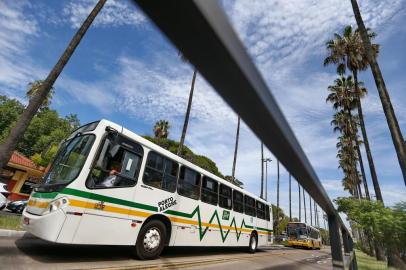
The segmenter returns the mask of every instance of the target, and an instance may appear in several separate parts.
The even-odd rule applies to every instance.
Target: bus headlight
[[[69,203],[69,202],[68,198],[64,197],[60,198],[59,198],[51,202],[50,203],[48,207],[48,212],[51,213],[60,209],[68,205]]]

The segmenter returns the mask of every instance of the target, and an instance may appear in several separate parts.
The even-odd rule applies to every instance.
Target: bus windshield
[[[297,239],[303,238],[303,236],[307,236],[307,229],[305,224],[295,223],[289,223],[288,226],[287,230],[288,236],[289,237]]]
[[[61,145],[60,149],[49,171],[44,179],[44,184],[66,184],[70,182],[76,178],[79,174],[86,160],[95,139],[95,135],[89,134],[82,135],[78,135],[65,142]]]

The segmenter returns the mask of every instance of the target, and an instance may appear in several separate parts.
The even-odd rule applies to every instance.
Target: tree
[[[40,107],[42,106],[52,90],[53,85],[72,55],[97,15],[105,4],[106,0],[99,0],[96,5],[72,39],[62,55],[45,80],[39,87],[34,96],[30,100],[28,105],[24,110],[6,138],[0,146],[0,168],[3,168],[9,160],[20,139],[21,139],[30,123]]]
[[[238,116],[237,124],[236,139],[235,144],[234,155],[232,169],[232,176],[231,174],[232,180],[235,178],[235,170],[237,157],[238,145],[239,140],[240,122],[240,117]]]
[[[188,125],[189,119],[192,103],[193,96],[195,83],[196,78],[197,74],[197,70],[195,69],[194,68],[193,74],[189,96],[187,108],[185,116],[184,123],[183,127],[180,141],[179,146],[177,153],[177,155],[180,155],[182,151],[182,147],[183,147],[186,134]],[[183,59],[185,59],[184,56]]]
[[[156,139],[157,138],[164,138],[166,139],[169,135],[170,124],[169,123],[167,120],[160,120],[156,122],[153,128],[154,134]]]
[[[356,98],[354,92],[354,84],[351,76],[346,77],[341,76],[335,80],[333,85],[327,86],[330,93],[325,101],[331,102],[335,110],[341,109],[343,113],[335,115],[335,119],[333,119],[333,123],[338,122],[337,117],[345,117],[346,128],[336,126],[335,130],[339,130],[343,133],[339,138],[340,142],[336,145],[340,152],[337,156],[339,159],[340,166],[343,170],[345,175],[345,180],[352,182],[356,185],[359,185],[359,174],[357,168],[357,162],[360,158],[355,151],[356,147],[359,147],[359,141],[357,137],[357,124],[354,120],[351,111],[355,106],[356,102]],[[357,191],[354,190],[351,194],[357,196],[361,195],[360,188],[356,187]],[[350,183],[343,183],[347,189]]]
[[[405,244],[406,240],[406,203],[404,202],[398,204],[393,208],[385,207],[380,201],[356,200],[349,198],[340,198],[336,200],[338,207],[338,211],[346,213],[347,217],[359,228],[365,231],[376,241],[383,244],[387,251],[388,261],[387,259],[388,266],[392,266],[401,269],[406,269],[406,264],[402,259],[400,254],[405,252],[406,248]]]
[[[362,42],[359,30],[353,31],[351,26],[346,26],[343,31],[342,35],[335,33],[335,39],[329,40],[326,44],[328,55],[324,62],[324,65],[332,64],[336,64],[338,74],[343,75],[348,68],[351,71],[354,79],[354,96],[360,122],[360,125],[368,161],[372,180],[377,198],[378,200],[383,201],[373,159],[365,126],[361,103],[361,98],[365,96],[366,92],[366,88],[360,88],[361,83],[358,83],[358,72],[368,69],[368,62],[365,55],[365,51]],[[369,196],[363,164],[362,158],[358,145],[357,148],[360,166],[366,194]],[[372,44],[371,47],[375,57],[379,51],[379,44]],[[368,35],[371,40],[377,35],[375,33],[368,31]]]
[[[360,33],[365,54],[372,72],[375,81],[382,105],[387,121],[392,138],[396,151],[405,184],[406,186],[406,147],[404,142],[404,138],[400,129],[397,118],[394,111],[382,74],[374,53],[373,46],[368,35],[368,31],[364,24],[358,5],[356,0],[351,0],[352,5],[354,14],[358,27]]]
[[[23,112],[24,108],[23,104],[17,100],[15,99],[10,99],[4,95],[0,95],[0,142],[2,142],[9,132],[9,131],[11,127],[15,122],[18,118],[19,115]]]

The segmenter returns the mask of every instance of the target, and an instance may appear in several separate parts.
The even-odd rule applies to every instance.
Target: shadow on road
[[[27,256],[37,261],[44,263],[69,263],[74,261],[77,262],[95,262],[109,260],[109,261],[128,260],[133,260],[135,259],[132,253],[131,247],[127,246],[86,245],[59,244],[48,242],[32,236],[16,239],[15,244],[18,249]],[[246,248],[236,247],[166,247],[161,256],[161,260],[164,261],[167,259],[179,257],[193,257],[197,258],[205,256],[218,255],[248,254]],[[263,250],[258,250],[259,253],[264,252]]]

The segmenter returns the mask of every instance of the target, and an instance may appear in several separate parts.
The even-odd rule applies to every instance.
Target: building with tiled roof
[[[15,151],[9,161],[6,167],[0,170],[0,182],[7,184],[8,189],[10,192],[8,199],[13,200],[28,198],[34,184],[38,183],[44,175],[45,169],[44,167],[38,166],[31,160],[27,157],[20,153]]]

